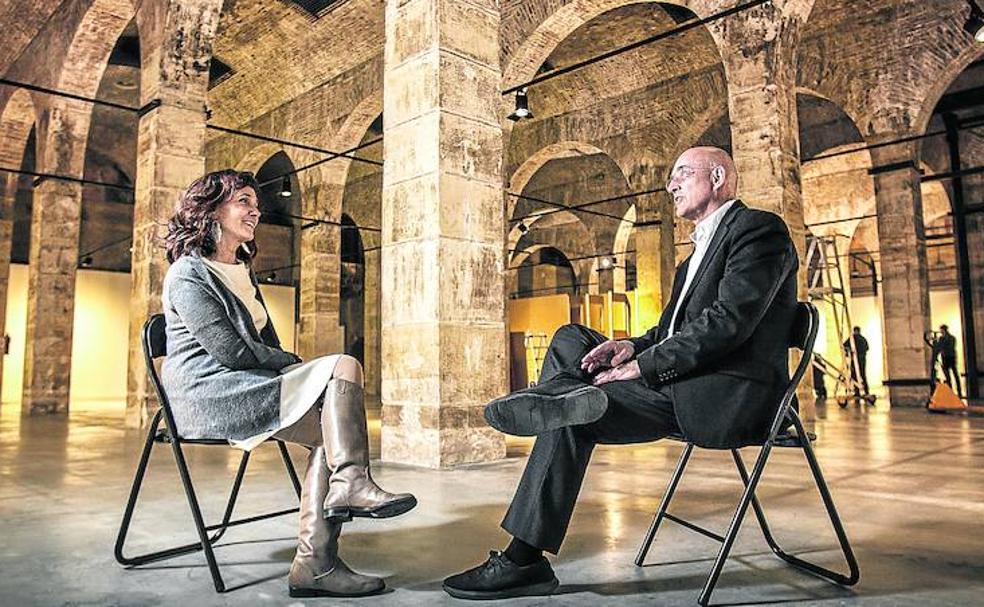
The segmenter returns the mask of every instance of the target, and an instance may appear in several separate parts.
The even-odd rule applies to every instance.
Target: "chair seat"
[[[185,444],[206,445],[229,445],[229,441],[225,439],[208,439],[210,438],[192,439],[182,438],[181,442]],[[155,435],[154,441],[158,443],[171,443],[172,439],[170,432],[165,428],[160,428]]]
[[[778,434],[772,446],[787,448],[802,446],[800,438],[796,433],[788,431]],[[682,434],[676,433],[672,433],[665,438],[679,442],[689,442]],[[811,443],[817,441],[817,435],[813,432],[807,432],[807,437]]]

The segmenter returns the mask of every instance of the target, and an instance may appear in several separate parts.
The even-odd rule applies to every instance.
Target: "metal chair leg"
[[[205,554],[207,563],[217,592],[221,593],[225,591],[225,586],[218,567],[207,530],[206,530],[203,518],[184,455],[180,445],[181,441],[170,428],[172,439],[171,444],[178,469],[200,541],[200,545]]]
[[[778,555],[781,550],[772,533],[764,511],[756,495],[753,493],[751,500],[751,504],[764,538],[772,551]],[[749,478],[747,470],[739,449],[732,449],[731,453],[744,487],[747,487],[749,483]]]
[[[283,441],[277,440],[277,444],[292,484],[296,493],[298,498],[300,498],[302,487],[297,472],[285,443]]]
[[[179,444],[180,440],[171,439],[175,460],[190,507],[200,541],[131,557],[124,555],[124,547],[141,488],[145,477],[155,440],[163,418],[163,409],[159,409],[152,419],[137,468],[129,497],[118,534],[114,552],[116,561],[128,568],[181,555],[204,550],[216,590],[221,593],[225,591],[225,586],[218,567],[212,547],[230,527],[297,512],[298,508],[285,509],[240,519],[232,519],[250,457],[249,452],[244,452],[233,483],[221,523],[206,526],[201,511],[183,452]],[[284,444],[278,441],[282,457],[296,492],[300,494],[300,484],[295,469]],[[209,531],[215,531],[209,536]]]
[[[850,572],[847,576],[802,559],[786,552],[775,539],[767,523],[764,512],[757,500],[753,495],[753,506],[765,539],[771,550],[782,560],[802,570],[831,582],[850,587],[859,581],[859,567],[823,477],[809,441],[801,442],[813,475],[839,542]],[[740,455],[735,453],[736,465],[744,483],[748,485],[748,474]]]
[[[808,440],[802,440],[801,444],[829,518],[849,568],[850,574],[846,576],[815,565],[791,555],[783,553],[779,556],[792,564],[842,585],[853,586],[859,581],[860,575],[859,566],[823,475],[812,446]],[[798,415],[793,415],[793,421],[800,436],[805,436],[804,429]]]
[[[663,496],[657,511],[654,516],[646,536],[637,554],[635,561],[636,566],[642,566],[659,528],[666,515],[670,503],[684,472],[686,466],[694,448],[693,444],[687,443],[682,453],[666,491]]]
[[[709,604],[711,596],[738,534],[749,505],[754,497],[754,492],[765,468],[772,445],[767,443],[761,449],[749,481],[746,486],[727,531],[724,535],[722,545],[698,599],[698,603],[705,607]]]
[[[238,497],[249,460],[250,456],[250,452],[244,451],[233,483],[221,523],[218,526],[218,530],[209,538],[209,543],[213,544],[219,540],[224,534],[228,528]]]
[[[146,562],[147,557],[156,557],[168,551],[146,554],[131,558],[124,555],[124,546],[138,498],[149,462],[150,455],[154,445],[154,441],[164,410],[159,408],[151,422],[134,478],[115,545],[114,556],[118,563],[125,566],[133,566]]]

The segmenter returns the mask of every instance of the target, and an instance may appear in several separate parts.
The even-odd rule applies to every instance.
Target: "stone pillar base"
[[[892,407],[909,407],[924,408],[930,396],[929,388],[927,384],[926,386],[892,386],[888,388],[889,396],[889,402]]]

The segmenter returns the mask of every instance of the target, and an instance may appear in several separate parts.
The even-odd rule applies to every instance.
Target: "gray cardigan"
[[[166,320],[167,356],[163,364],[161,378],[172,407],[179,435],[185,438],[243,439],[279,427],[281,379],[279,370],[301,360],[293,354],[283,351],[271,321],[257,334],[251,315],[241,301],[216,278],[197,254],[182,256],[171,265],[164,280],[162,300]],[[258,288],[256,297],[266,307]]]

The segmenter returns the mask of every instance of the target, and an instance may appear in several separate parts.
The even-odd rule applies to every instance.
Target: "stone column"
[[[675,273],[674,244],[674,213],[669,196],[664,191],[640,196],[636,200],[636,226],[634,230],[636,258],[636,297],[633,322],[636,329],[643,332],[658,324],[661,313],[671,294],[673,277]],[[652,167],[644,170],[644,175],[631,181],[639,191],[649,191],[661,187],[658,183],[666,173],[665,167]]]
[[[885,337],[885,364],[887,381],[904,383],[900,385],[888,385],[891,406],[924,406],[927,397],[930,354],[923,340],[924,333],[931,327],[929,287],[921,191],[921,177],[918,168],[917,151],[911,143],[871,149],[872,169],[876,201],[882,287],[883,332]],[[900,133],[893,133],[869,139],[869,143],[898,139]]]
[[[23,415],[63,414],[68,412],[69,400],[75,286],[78,252],[78,237],[81,220],[82,184],[62,180],[44,179],[34,187],[29,258],[28,294],[22,409]],[[38,172],[81,177],[86,139],[91,115],[89,108],[76,102],[63,102],[59,100],[42,111],[38,129]]]
[[[340,311],[341,233],[340,226],[322,223],[303,230],[301,234],[301,265],[298,328],[298,353],[304,359],[342,351],[343,345]],[[304,189],[302,214],[308,217],[339,219],[341,212],[332,210],[340,207],[344,182],[336,183],[330,181],[309,185]]]
[[[504,458],[504,437],[484,423],[482,407],[489,399],[507,392],[506,332],[503,293],[504,220],[502,198],[502,136],[497,4],[468,0],[387,0],[384,86],[385,146],[382,216],[382,459],[436,467]]]
[[[731,122],[733,154],[739,177],[739,196],[747,205],[775,212],[785,220],[799,255],[799,300],[808,300],[806,277],[806,234],[801,187],[798,121],[796,103],[796,63],[793,53],[798,41],[798,33],[804,17],[802,1],[776,1],[748,10],[741,17],[715,23],[716,33],[724,45],[722,52],[728,80],[728,99]],[[800,387],[800,413],[806,421],[816,418],[812,395],[812,375],[807,373]],[[794,355],[792,363],[798,363],[798,357]]]
[[[976,366],[979,374],[984,371],[984,207],[978,206],[974,212],[966,214],[970,277],[970,289],[973,305],[976,350],[977,356]],[[966,204],[984,205],[984,176],[974,176],[964,181]],[[973,166],[980,166],[982,158],[977,157],[964,163]],[[958,369],[962,368],[963,361],[958,361]],[[962,381],[962,385],[968,384]],[[965,394],[969,393],[965,388]]]
[[[378,246],[379,239],[376,233],[363,232],[365,251],[364,298],[364,365],[366,393],[379,397],[380,393],[381,381],[380,306],[381,293],[380,284],[380,250]]]
[[[147,377],[140,342],[140,336],[143,324],[149,316],[161,310],[160,298],[167,264],[160,240],[178,197],[190,183],[204,173],[205,107],[211,46],[222,3],[218,0],[145,0],[136,14],[141,34],[141,101],[143,105],[157,98],[162,105],[141,117],[138,129],[138,154],[133,227],[126,424],[132,427],[143,426],[158,405]]]
[[[674,246],[674,225],[675,219],[671,199],[664,189],[664,181],[668,171],[666,165],[651,158],[635,158],[625,160],[627,180],[632,190],[638,192],[653,192],[635,197],[635,223],[633,227],[636,273],[635,299],[630,301],[633,331],[638,335],[657,325],[663,308],[670,297],[675,269]]]
[[[6,328],[5,324],[10,270],[13,224],[13,209],[17,188],[17,176],[12,174],[0,175],[0,390],[2,390],[3,364],[5,359],[3,338],[6,334]]]

